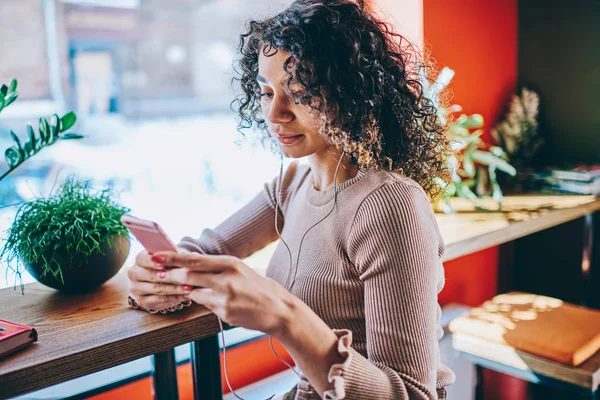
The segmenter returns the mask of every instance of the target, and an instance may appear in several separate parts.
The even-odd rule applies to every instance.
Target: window
[[[20,98],[0,114],[0,148],[3,152],[10,144],[9,128],[24,138],[27,123],[37,126],[38,117],[74,110],[79,120],[73,131],[87,136],[80,141],[61,141],[27,161],[0,183],[0,228],[3,233],[12,223],[17,207],[10,205],[45,195],[72,173],[91,180],[96,188],[112,185],[120,194],[119,202],[132,209],[132,214],[158,221],[175,241],[185,235],[197,236],[203,228],[215,226],[248,201],[279,172],[279,158],[248,141],[236,145],[243,137],[236,131],[235,114],[228,108],[238,87],[231,87],[232,66],[240,34],[247,19],[270,14],[284,7],[289,1],[262,0],[250,2],[243,0],[121,0],[102,1],[47,0],[4,0],[0,17],[0,30],[3,53],[7,55],[0,66],[0,81],[7,83],[14,77],[19,81]],[[15,277],[4,273],[7,266],[0,266],[0,287],[12,286]],[[126,266],[142,248],[134,239]],[[2,159],[0,170],[8,168]],[[255,265],[267,262],[267,255]],[[25,275],[24,282],[31,282],[32,278]]]

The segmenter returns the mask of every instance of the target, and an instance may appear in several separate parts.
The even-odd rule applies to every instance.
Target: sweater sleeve
[[[205,228],[197,239],[185,235],[177,245],[190,251],[202,253],[221,255],[230,255],[244,259],[279,238],[275,229],[275,217],[276,195],[279,200],[278,225],[280,233],[283,229],[284,215],[290,192],[295,182],[299,169],[297,163],[292,163],[283,174],[282,179],[281,190],[279,190],[279,175],[271,181],[264,184],[264,188],[248,203],[220,224],[214,229]]]
[[[350,232],[348,245],[349,255],[364,285],[364,295],[367,353],[366,358],[351,347],[352,333],[347,330],[335,330],[338,337],[338,351],[345,359],[343,363],[334,365],[330,368],[329,379],[333,384],[333,389],[325,393],[325,399],[437,399],[436,380],[439,363],[439,340],[443,332],[439,324],[440,308],[437,302],[437,295],[443,284],[443,267],[441,262],[444,246],[432,209],[424,192],[415,184],[395,182],[386,184],[370,194],[361,204]]]

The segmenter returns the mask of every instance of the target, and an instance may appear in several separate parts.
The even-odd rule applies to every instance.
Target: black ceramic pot
[[[35,263],[27,264],[27,271],[39,282],[46,286],[53,288],[62,292],[87,292],[96,289],[115,275],[123,265],[128,255],[130,248],[130,243],[129,238],[117,235],[111,239],[113,246],[109,246],[108,241],[104,243],[101,247],[103,254],[99,251],[88,256],[75,256],[71,268],[62,268],[62,272],[64,280],[64,284],[61,282],[59,277],[54,277],[50,272],[42,276],[43,269],[41,263]]]

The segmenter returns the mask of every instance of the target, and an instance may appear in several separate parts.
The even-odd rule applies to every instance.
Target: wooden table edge
[[[456,242],[448,243],[443,258],[444,262],[452,260],[475,252],[506,243],[511,241],[576,219],[599,210],[600,210],[600,196],[594,200],[588,203],[572,207],[554,210],[526,221],[521,221],[511,222],[508,226],[477,236],[463,239]]]

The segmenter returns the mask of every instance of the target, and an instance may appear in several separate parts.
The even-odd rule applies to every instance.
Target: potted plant
[[[69,177],[55,195],[27,202],[19,207],[14,221],[8,232],[5,245],[0,252],[0,260],[4,260],[19,276],[24,268],[40,283],[58,290],[68,292],[83,292],[95,289],[112,277],[119,271],[128,255],[130,246],[129,233],[119,218],[129,210],[116,202],[113,198],[111,189],[94,192],[87,181],[79,180],[75,177]]]
[[[41,283],[58,290],[70,292],[84,292],[96,288],[116,274],[123,264],[129,252],[129,233],[120,221],[120,217],[129,210],[114,201],[111,190],[93,191],[90,184],[71,176],[65,181],[56,194],[21,203],[13,223],[7,232],[0,251],[0,260],[19,277],[25,269]],[[66,132],[76,121],[75,113],[70,112],[61,117],[55,114],[51,119],[40,118],[37,134],[31,125],[26,126],[28,139],[23,145],[18,135],[10,131],[14,145],[5,150],[5,158],[9,169],[0,175],[0,181],[11,173],[25,161],[45,148],[56,143],[60,140],[81,139],[82,135]],[[10,84],[0,86],[0,112],[18,97],[17,82],[14,78]]]
[[[445,213],[453,213],[449,198],[454,196],[468,199],[476,205],[479,198],[491,195],[500,209],[502,205],[503,194],[497,178],[497,171],[501,171],[511,176],[516,175],[516,170],[508,161],[507,155],[501,147],[488,145],[482,141],[480,137],[483,133],[484,120],[482,115],[478,114],[467,115],[462,113],[458,118],[452,119],[454,114],[463,111],[459,105],[453,105],[447,108],[440,106],[440,94],[453,78],[455,72],[446,66],[440,73],[433,84],[429,84],[422,71],[424,94],[438,110],[438,118],[443,124],[447,124],[446,134],[451,144],[454,153],[447,158],[446,162],[452,173],[452,182],[446,182],[438,178],[436,182],[443,191],[442,199],[436,205]]]

